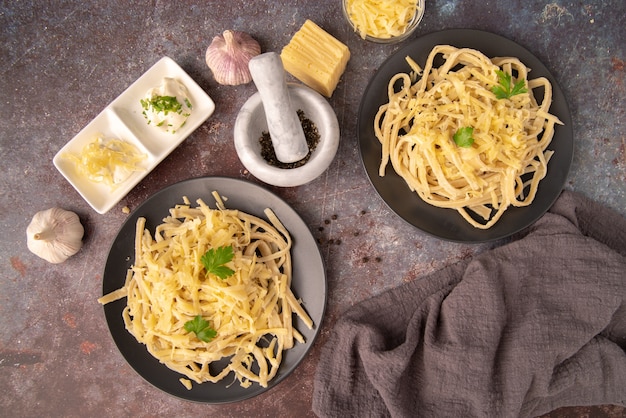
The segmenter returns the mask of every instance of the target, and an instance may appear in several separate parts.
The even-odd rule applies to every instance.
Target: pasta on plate
[[[104,304],[126,297],[127,304],[122,313],[126,328],[161,363],[185,376],[181,381],[189,390],[192,382],[219,382],[232,372],[242,387],[249,387],[254,381],[265,388],[278,371],[284,350],[292,348],[296,342],[304,342],[304,338],[293,325],[293,314],[297,315],[310,330],[314,323],[291,290],[291,239],[289,233],[270,209],[264,210],[268,221],[241,211],[226,209],[220,196],[213,192],[218,207],[212,210],[199,198],[195,208],[187,201],[170,209],[170,213],[156,229],[153,237],[145,226],[145,218],[139,218],[136,227],[134,263],[128,271],[124,286],[100,298],[99,302]],[[224,264],[231,272],[223,277],[206,270],[202,258],[210,249],[232,248],[232,258]],[[199,315],[214,330],[214,336],[207,343],[184,326]]]
[[[384,176],[389,163],[406,184],[426,202],[437,207],[455,209],[469,223],[478,229],[487,229],[495,224],[510,206],[520,207],[530,205],[534,199],[539,183],[546,176],[548,163],[553,152],[547,148],[553,137],[555,124],[563,124],[557,117],[549,113],[552,97],[552,86],[545,77],[528,79],[528,68],[516,57],[489,58],[479,51],[468,48],[458,48],[448,45],[437,45],[431,50],[423,69],[409,57],[405,58],[413,72],[395,74],[388,83],[388,101],[379,108],[374,121],[374,132],[382,147],[379,175]],[[502,76],[508,77],[505,82],[524,87],[508,97],[498,98],[493,89],[502,86]],[[455,140],[455,134],[466,129],[471,135],[471,142],[459,145]],[[533,93],[543,91],[543,97],[539,104]],[[443,64],[436,66],[436,60],[442,58]]]

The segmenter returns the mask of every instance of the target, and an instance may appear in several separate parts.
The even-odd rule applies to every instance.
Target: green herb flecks
[[[520,80],[515,83],[511,90],[512,76],[505,72],[500,70],[496,70],[498,78],[499,85],[493,86],[491,90],[493,92],[497,99],[509,99],[513,96],[519,94],[528,92],[524,80]]]
[[[215,329],[211,328],[209,322],[203,319],[201,315],[197,315],[193,320],[187,321],[184,325],[184,329],[188,332],[194,332],[199,340],[206,342],[210,342],[217,334],[217,332]]]
[[[182,112],[182,105],[175,96],[155,96],[150,99],[141,99],[140,101],[143,109],[146,110],[152,109],[157,112],[162,112],[166,115],[171,112],[181,114]]]
[[[454,141],[458,147],[468,148],[471,147],[475,139],[472,137],[474,128],[470,127],[463,127],[459,128],[453,136]]]
[[[209,250],[200,258],[207,272],[215,275],[222,279],[225,279],[234,274],[234,271],[225,265],[233,259],[234,255],[232,246],[225,246]]]

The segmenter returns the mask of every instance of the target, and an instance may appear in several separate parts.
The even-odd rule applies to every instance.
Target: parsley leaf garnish
[[[225,279],[234,274],[233,270],[224,265],[233,259],[234,255],[232,246],[224,246],[217,248],[208,250],[201,258],[201,260],[207,272],[215,275],[222,279]]]
[[[217,331],[210,327],[209,322],[203,319],[201,315],[197,315],[193,320],[187,321],[184,325],[184,329],[189,332],[194,332],[199,340],[206,342],[210,342],[217,334]]]
[[[509,74],[500,70],[496,70],[498,77],[499,85],[493,86],[491,90],[493,92],[497,99],[506,99],[510,98],[515,95],[528,92],[527,91],[524,80],[517,81],[511,90],[511,84],[512,76]]]
[[[457,146],[467,148],[471,147],[475,139],[472,137],[473,131],[473,127],[463,127],[459,128],[453,136],[453,138]]]

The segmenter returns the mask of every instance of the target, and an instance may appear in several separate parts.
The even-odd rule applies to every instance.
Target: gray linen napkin
[[[318,416],[339,417],[417,416],[468,417],[501,417],[536,416],[563,406],[602,404],[626,405],[626,218],[576,193],[565,191],[546,215],[509,243],[359,303],[345,312],[335,325],[322,351],[314,382],[313,410]]]

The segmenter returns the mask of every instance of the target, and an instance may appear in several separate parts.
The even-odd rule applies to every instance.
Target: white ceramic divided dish
[[[260,180],[268,184],[281,187],[292,187],[308,183],[318,177],[329,167],[335,156],[338,148],[340,135],[339,127],[336,115],[332,108],[325,98],[313,90],[305,86],[293,83],[288,83],[289,94],[294,111],[301,109],[307,118],[311,120],[317,128],[320,135],[320,141],[308,161],[300,167],[288,169],[283,169],[271,165],[261,156],[261,145],[259,141],[263,133],[268,131],[267,121],[261,98],[258,92],[251,96],[242,107],[236,119],[234,130],[234,139],[236,151],[242,163],[250,173]]]
[[[116,204],[168,155],[179,145],[214,112],[215,104],[203,89],[171,58],[163,57],[112,102],[57,153],[53,160],[54,165],[87,202],[100,214],[104,214]],[[113,189],[104,184],[92,182],[78,173],[72,162],[63,157],[65,153],[79,154],[85,145],[93,141],[97,133],[107,138],[114,138],[124,140],[134,145],[146,158],[143,162],[143,170],[135,172],[126,180]],[[192,112],[183,127],[173,134],[165,132],[154,126],[148,125],[143,115],[140,101],[149,89],[160,85],[164,77],[173,77],[186,86],[193,107]]]

